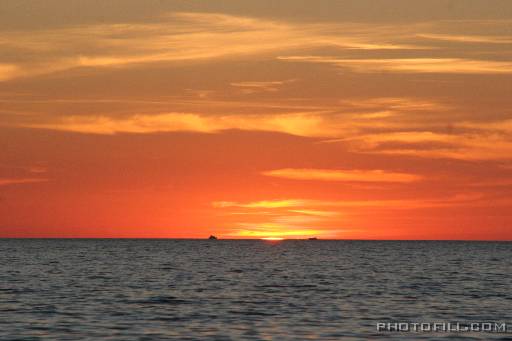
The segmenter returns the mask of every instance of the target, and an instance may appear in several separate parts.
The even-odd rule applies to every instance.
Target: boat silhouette
[[[209,235],[211,236],[207,239],[212,240],[216,240],[219,239],[215,236],[213,235]]]

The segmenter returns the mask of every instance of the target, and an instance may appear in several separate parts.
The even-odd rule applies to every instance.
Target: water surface
[[[512,323],[512,243],[470,242],[286,241],[281,242],[208,240],[28,240],[0,239],[0,340],[309,340],[341,340],[396,339],[411,340],[468,339],[487,340],[512,338],[511,333],[411,333],[377,332],[375,323],[399,321],[420,322],[472,322],[498,321]]]

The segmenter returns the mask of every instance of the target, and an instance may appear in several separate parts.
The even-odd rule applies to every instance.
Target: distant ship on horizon
[[[208,239],[211,240],[217,240],[218,238],[216,236],[212,235],[210,235]]]
[[[318,240],[318,238],[316,237],[312,237],[308,238],[308,240]]]

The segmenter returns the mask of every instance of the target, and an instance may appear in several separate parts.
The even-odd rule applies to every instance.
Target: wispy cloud
[[[290,80],[274,81],[252,81],[234,82],[230,84],[232,86],[240,89],[242,93],[249,94],[260,92],[274,92],[278,91],[280,87],[288,83],[294,82],[296,79],[288,79]]]
[[[327,237],[348,231],[338,228],[345,225],[345,217],[358,212],[376,211],[414,210],[421,209],[481,206],[487,204],[483,196],[479,193],[460,193],[448,197],[417,199],[349,200],[287,199],[267,200],[248,202],[239,202],[221,201],[211,203],[218,210],[233,212],[245,212],[243,221],[234,222],[232,236],[257,237],[293,237],[291,238],[314,236]],[[270,215],[268,214],[262,215],[258,213],[262,210],[274,212]]]
[[[32,128],[58,130],[92,134],[176,132],[181,131],[203,133],[218,133],[226,130],[263,131],[281,133],[317,139],[322,142],[344,143],[353,152],[405,155],[475,160],[508,159],[512,153],[512,141],[510,137],[512,126],[510,119],[489,122],[475,121],[454,122],[447,113],[457,114],[459,109],[433,102],[410,99],[386,99],[354,101],[342,101],[336,105],[313,108],[309,111],[289,112],[270,114],[208,114],[171,112],[167,113],[126,115],[117,117],[112,115],[75,115],[43,118],[37,118],[41,122],[19,121],[11,125]],[[309,170],[275,170],[267,175],[292,178],[340,181],[349,174]],[[445,132],[447,124],[452,127],[451,132]],[[365,174],[370,178],[375,178],[376,174]],[[267,105],[268,111],[277,109]],[[422,112],[430,112],[434,114],[426,116]],[[240,103],[230,109],[235,111]]]
[[[325,117],[317,113],[297,113],[269,115],[204,115],[189,113],[165,113],[152,115],[136,115],[126,118],[115,118],[107,116],[70,116],[59,119],[55,122],[45,123],[34,123],[26,124],[25,127],[60,130],[83,133],[104,134],[129,133],[140,133],[185,131],[207,133],[214,133],[224,130],[233,129],[259,131],[273,131],[302,136],[328,136],[336,133],[336,127],[331,127]]]
[[[362,50],[412,49],[417,47],[393,42],[382,41],[378,26],[332,23],[296,23],[213,13],[173,13],[163,16],[150,23],[133,23],[105,24],[32,31],[3,31],[4,39],[0,44],[0,50],[14,51],[25,56],[23,60],[13,65],[5,65],[0,68],[0,80],[39,75],[81,67],[124,67],[149,63],[205,60],[267,54],[279,51],[328,47]]]
[[[502,61],[480,60],[457,58],[401,58],[391,59],[385,58],[377,59],[346,59],[334,57],[320,56],[279,56],[279,60],[295,62],[320,63],[330,64],[339,67],[362,73],[375,72],[423,73],[467,74],[508,74],[512,73],[512,62]]]
[[[388,182],[407,183],[420,180],[423,177],[413,174],[390,172],[382,170],[343,170],[321,169],[299,169],[288,168],[284,169],[280,169],[263,172],[263,175],[288,179],[299,180],[339,181],[374,182]]]
[[[344,99],[339,101],[340,105],[353,109],[363,110],[367,110],[371,113],[388,112],[405,112],[409,113],[417,111],[432,111],[443,112],[449,110],[454,109],[451,105],[437,101],[434,101],[421,98],[407,97],[376,97],[373,98]]]
[[[497,133],[501,133],[512,134],[512,119],[506,119],[502,120],[483,121],[475,122],[461,122],[460,125],[462,127],[479,131],[491,131]]]
[[[461,193],[449,197],[425,199],[397,199],[375,200],[371,199],[367,200],[330,200],[296,199],[289,199],[269,200],[250,202],[235,202],[221,201],[212,203],[213,207],[220,208],[245,208],[258,209],[262,208],[271,209],[282,209],[286,208],[295,209],[304,209],[324,207],[353,208],[382,208],[394,210],[413,209],[435,207],[443,207],[473,204],[482,204],[481,199],[484,197],[479,193]]]
[[[289,212],[302,214],[307,215],[323,217],[335,217],[340,215],[340,212],[334,211],[319,210],[307,209],[291,209],[293,210],[289,210]]]
[[[19,70],[18,66],[11,64],[0,63],[0,81],[2,81],[10,79],[15,77],[19,74]]]
[[[512,37],[507,36],[475,35],[466,35],[446,34],[426,33],[417,34],[417,37],[434,40],[438,40],[451,42],[472,43],[502,44],[512,44]]]
[[[77,68],[113,68],[138,66],[142,64],[199,61],[256,56],[273,59],[281,55],[280,60],[331,64],[358,72],[376,72],[467,73],[488,74],[512,72],[511,63],[506,61],[472,59],[459,52],[455,58],[433,57],[431,51],[443,48],[427,43],[441,41],[474,43],[510,44],[511,36],[495,35],[478,35],[460,34],[461,28],[445,27],[446,23],[433,22],[410,25],[382,25],[365,23],[319,22],[297,22],[231,15],[218,13],[186,13],[178,12],[165,14],[148,22],[87,25],[29,31],[5,31],[0,42],[0,51],[24,56],[13,62],[0,64],[0,81],[40,75]],[[381,56],[374,59],[356,58],[325,57],[325,51],[350,52],[380,51]],[[406,55],[404,51],[420,51],[417,58],[385,57],[391,49]],[[272,86],[260,87],[254,83],[251,90],[274,89]],[[298,51],[310,53],[320,51],[323,55],[297,55]],[[478,22],[471,22],[471,25],[485,25]],[[427,59],[422,51],[429,51]],[[424,31],[433,29],[434,34]],[[440,27],[446,32],[438,32]]]
[[[445,111],[447,107],[440,103],[413,98],[363,98],[355,100],[344,100],[329,104],[315,105],[302,104],[294,102],[268,103],[206,101],[208,102],[179,101],[161,102],[164,104],[205,109],[205,106],[224,112],[234,112],[230,114],[205,114],[189,112],[169,112],[149,114],[136,114],[119,116],[111,115],[73,115],[48,117],[38,122],[20,122],[19,125],[27,127],[60,130],[84,133],[105,134],[128,133],[144,133],[174,131],[186,131],[210,133],[231,129],[278,132],[307,137],[348,137],[359,134],[367,128],[396,129],[403,127],[403,123],[392,118],[402,115],[428,110]],[[248,109],[257,113],[240,113]]]
[[[285,200],[269,200],[244,203],[225,201],[219,201],[211,203],[213,206],[219,208],[233,207],[252,208],[277,208],[296,207],[307,206],[308,201],[301,199],[287,199]]]
[[[435,158],[449,158],[465,160],[503,160],[512,159],[512,141],[509,136],[502,133],[493,133],[492,130],[484,130],[478,133],[465,132],[458,134],[446,134],[429,131],[400,132],[365,135],[353,139],[355,149],[361,152],[371,152],[379,154],[398,155],[409,155],[418,157]],[[473,126],[485,127],[485,124],[480,126],[476,124]],[[431,148],[427,148],[430,143]],[[467,127],[472,125],[465,124]]]
[[[48,181],[48,179],[40,178],[0,178],[0,186],[14,185],[19,184],[24,184],[35,183],[44,182]]]

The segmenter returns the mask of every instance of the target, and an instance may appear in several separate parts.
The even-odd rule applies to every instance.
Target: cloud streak
[[[274,92],[278,91],[280,87],[284,85],[295,81],[294,79],[279,81],[254,81],[234,82],[229,85],[240,89],[244,94],[250,94],[260,92]]]
[[[367,152],[379,154],[398,155],[407,155],[428,158],[448,158],[464,160],[508,160],[512,159],[512,141],[508,134],[496,133],[489,129],[475,133],[467,132],[459,134],[446,134],[427,131],[405,132],[397,132],[385,134],[379,134],[365,135],[353,139],[357,146],[353,148],[360,152]],[[476,126],[483,128],[487,125],[468,125],[466,122],[465,126]],[[429,144],[433,146],[432,148],[426,148]]]
[[[395,210],[412,209],[439,207],[448,207],[461,205],[476,204],[481,205],[482,194],[476,193],[461,193],[450,197],[433,199],[397,199],[375,200],[324,200],[302,199],[291,199],[269,200],[250,202],[240,202],[220,201],[212,203],[213,207],[220,208],[240,208],[259,209],[263,208],[268,209],[282,209],[286,208],[295,209],[299,208],[303,209],[325,207],[352,208],[382,208]]]
[[[15,78],[19,73],[20,72],[18,66],[11,64],[0,63],[0,81],[3,81],[8,80],[12,78]]]
[[[316,139],[320,142],[344,143],[351,152],[396,155],[407,155],[430,158],[450,158],[466,160],[491,160],[510,159],[512,154],[512,141],[510,137],[512,126],[509,119],[488,122],[482,121],[471,121],[453,122],[449,115],[456,115],[460,109],[438,103],[407,98],[395,99],[344,100],[339,104],[311,107],[311,111],[286,112],[269,114],[207,114],[179,112],[127,115],[117,117],[110,115],[75,115],[45,118],[37,122],[21,120],[9,125],[31,128],[58,130],[89,134],[112,134],[130,133],[143,134],[161,132],[192,132],[210,134],[231,130],[275,132]],[[274,170],[266,175],[302,179],[340,181],[349,174],[317,170]],[[369,178],[375,178],[378,174],[363,174]],[[446,125],[452,126],[452,132],[446,132]],[[237,107],[241,103],[229,108],[235,112]],[[265,111],[274,110],[270,104]],[[434,113],[426,116],[424,112]],[[280,110],[288,109],[284,106]]]
[[[50,181],[48,179],[40,178],[0,178],[0,186],[4,186],[20,184],[24,184],[37,183]]]
[[[344,100],[332,103],[319,105],[311,105],[292,102],[261,103],[243,102],[227,102],[211,100],[191,101],[180,100],[158,103],[177,106],[196,107],[200,109],[213,108],[220,113],[206,114],[190,112],[168,112],[148,114],[110,115],[73,115],[45,117],[31,122],[18,121],[11,124],[32,128],[48,129],[97,134],[140,133],[183,131],[213,133],[231,129],[278,132],[307,137],[348,137],[359,134],[366,129],[398,129],[404,126],[399,119],[403,115],[426,110],[446,111],[448,107],[439,103],[413,98],[362,98],[355,100]],[[239,113],[247,109],[253,113]],[[133,101],[134,104],[152,103]],[[232,114],[222,114],[222,112],[232,112]],[[37,101],[33,103],[48,103]],[[69,103],[65,101],[56,103]]]
[[[383,72],[412,73],[432,73],[455,74],[512,74],[512,62],[504,61],[480,60],[460,58],[397,58],[391,59],[387,58],[365,59],[346,59],[334,57],[318,56],[281,56],[277,59],[285,61],[328,64],[360,73]]]
[[[318,113],[298,113],[267,115],[204,115],[189,113],[166,113],[151,115],[135,115],[125,118],[114,118],[107,116],[70,116],[61,118],[57,122],[26,124],[25,127],[69,131],[82,133],[103,134],[130,133],[146,133],[184,131],[206,133],[214,133],[231,129],[258,131],[269,131],[280,132],[302,136],[322,136],[335,134],[336,128],[330,127],[328,120]]]
[[[331,47],[344,49],[369,50],[415,49],[415,46],[380,41],[379,26],[332,23],[295,23],[214,13],[171,13],[149,23],[128,23],[93,25],[34,31],[4,31],[4,39],[0,44],[0,51],[14,51],[25,56],[22,61],[11,65],[0,65],[0,81],[45,74],[77,68],[106,68],[136,66],[141,64],[170,62],[199,61],[227,58],[260,55],[281,51],[310,49]]]
[[[512,44],[512,37],[506,36],[496,36],[486,35],[488,36],[480,35],[466,35],[444,34],[427,33],[423,34],[417,34],[417,37],[434,40],[438,40],[451,42],[472,43],[500,44]]]
[[[318,236],[327,237],[348,231],[334,227],[344,226],[346,216],[363,212],[376,211],[417,210],[421,209],[484,206],[486,203],[483,196],[479,193],[461,193],[456,195],[440,198],[410,199],[356,200],[350,200],[286,199],[268,200],[245,202],[220,201],[211,203],[213,207],[219,210],[233,212],[244,213],[245,220],[234,224],[232,235],[246,237],[289,237],[298,238],[310,236]],[[266,214],[260,214],[263,209]],[[270,210],[274,214],[267,214]]]
[[[390,172],[382,170],[343,170],[321,169],[301,169],[287,168],[285,169],[280,169],[263,172],[262,174],[268,176],[296,180],[336,181],[349,182],[385,182],[408,183],[417,181],[422,179],[422,177],[413,174]]]

